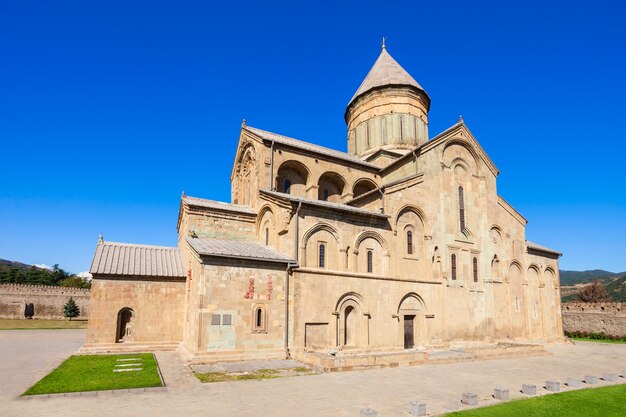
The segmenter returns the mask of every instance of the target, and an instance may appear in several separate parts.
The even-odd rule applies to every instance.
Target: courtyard
[[[462,392],[477,393],[480,406],[498,403],[491,396],[495,387],[509,388],[511,399],[525,397],[519,392],[522,384],[536,384],[539,396],[548,393],[543,387],[547,379],[561,381],[561,390],[569,390],[563,383],[569,376],[581,379],[586,375],[600,376],[604,373],[620,373],[626,366],[626,345],[579,342],[575,345],[554,345],[546,347],[550,355],[521,358],[442,364],[301,376],[263,380],[235,381],[202,384],[175,352],[157,352],[156,356],[167,387],[165,391],[101,393],[92,396],[19,399],[20,395],[77,350],[84,342],[85,330],[40,330],[18,331],[0,331],[0,353],[5,359],[0,366],[0,416],[84,416],[133,416],[140,415],[163,416],[181,415],[190,416],[358,416],[361,408],[370,407],[378,412],[378,416],[408,416],[408,402],[418,399],[426,403],[428,415],[466,409],[460,402]],[[601,380],[595,386],[609,385]],[[625,378],[618,378],[618,383],[626,382]]]

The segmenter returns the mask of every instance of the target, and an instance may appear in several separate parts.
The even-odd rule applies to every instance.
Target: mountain
[[[578,283],[591,281],[596,279],[610,277],[614,276],[618,274],[603,270],[595,269],[597,270],[574,271],[560,270],[560,282],[562,286],[573,285]]]

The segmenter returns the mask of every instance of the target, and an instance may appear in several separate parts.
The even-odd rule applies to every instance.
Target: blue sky
[[[342,150],[346,146],[345,106],[379,54],[381,37],[386,35],[389,53],[426,89],[432,100],[429,129],[431,137],[458,121],[459,113],[500,170],[498,192],[528,218],[527,239],[562,251],[561,268],[626,271],[626,189],[624,182],[626,63],[626,3],[617,1],[485,2],[363,2],[193,2],[40,1],[2,0],[0,8],[0,258],[40,264],[55,264],[74,272],[88,270],[99,232],[106,240],[175,246],[180,193],[225,201],[230,201],[230,172],[242,117],[251,125]]]

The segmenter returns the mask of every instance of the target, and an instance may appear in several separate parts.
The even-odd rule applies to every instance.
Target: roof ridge
[[[165,246],[160,245],[138,244],[134,243],[116,242],[108,241],[104,241],[101,245],[119,246],[130,247],[138,247],[158,249],[179,250],[181,250],[177,247]]]

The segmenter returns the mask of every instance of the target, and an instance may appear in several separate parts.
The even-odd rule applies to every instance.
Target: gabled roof
[[[97,245],[91,267],[89,272],[93,274],[123,276],[180,278],[184,278],[185,274],[181,259],[181,251],[175,247],[168,247],[111,242],[103,242]]]
[[[342,160],[349,162],[378,171],[380,168],[357,157],[344,152],[339,151],[310,143],[289,137],[245,125],[243,129],[260,137],[265,140],[270,141],[295,148],[310,152],[329,157]]]
[[[301,203],[313,206],[316,206],[361,215],[372,216],[385,219],[390,217],[389,215],[352,206],[345,204],[307,198],[279,192],[260,189],[261,194],[284,199],[289,201]]]
[[[348,106],[359,96],[366,93],[371,90],[380,87],[395,85],[404,85],[414,87],[426,93],[425,91],[409,73],[389,54],[384,46],[381,53],[362,83],[350,101]]]
[[[182,198],[182,202],[190,206],[202,207],[216,210],[227,211],[242,213],[246,214],[255,215],[256,211],[248,206],[231,204],[223,202],[212,200],[205,199],[183,195]]]
[[[210,256],[226,258],[231,258],[263,261],[283,263],[296,263],[290,257],[277,252],[268,247],[251,242],[225,240],[187,237],[186,240],[193,249],[201,256]]]
[[[528,249],[530,249],[541,252],[562,256],[562,253],[561,253],[557,251],[535,243],[527,240],[525,242]]]

